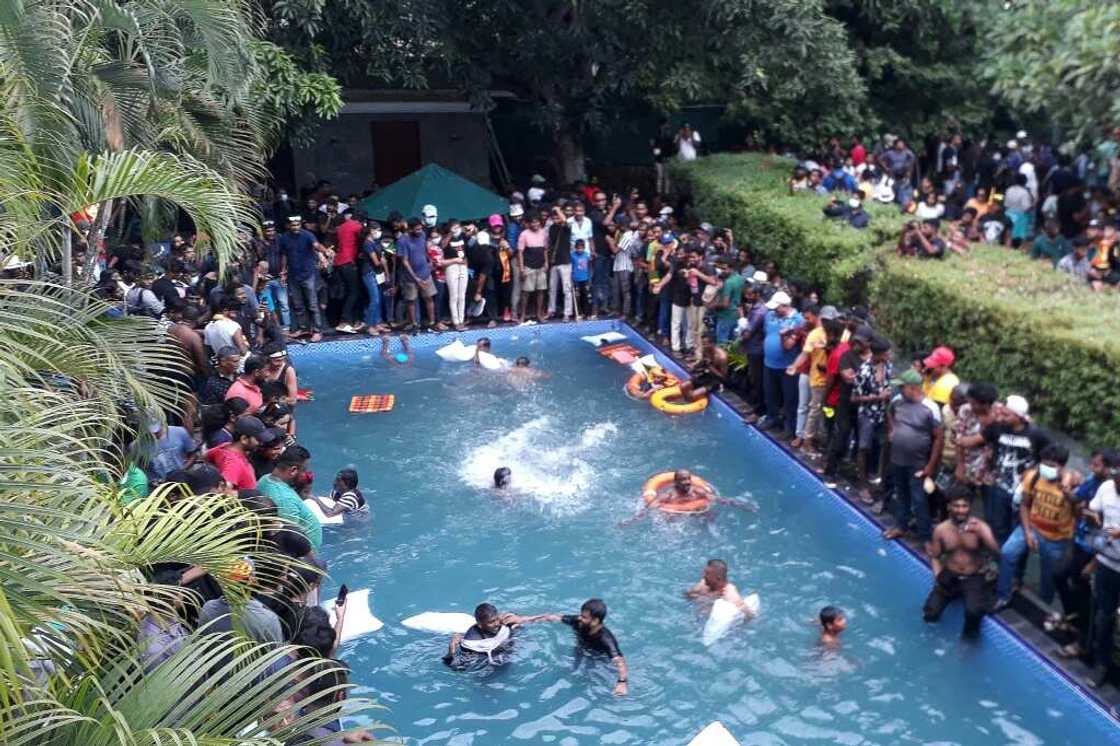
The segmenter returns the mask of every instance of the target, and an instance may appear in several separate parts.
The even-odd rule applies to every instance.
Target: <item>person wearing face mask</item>
[[[996,611],[1006,608],[1010,604],[1015,576],[1021,576],[1023,561],[1028,552],[1037,552],[1040,560],[1040,579],[1039,596],[1043,603],[1049,605],[1055,594],[1054,574],[1066,560],[1071,550],[1078,511],[1074,491],[1081,480],[1080,475],[1065,469],[1069,454],[1067,448],[1052,442],[1041,450],[1039,466],[1025,471],[1012,501],[1018,504],[1019,524],[1003,544],[997,590]]]
[[[380,224],[376,221],[368,221],[365,226],[361,239],[361,246],[358,256],[358,265],[368,296],[368,303],[365,309],[363,319],[368,333],[375,337],[388,329],[383,323],[381,286],[386,282],[385,256],[381,242],[382,232]]]
[[[847,221],[850,226],[859,229],[867,228],[870,222],[870,216],[863,208],[862,201],[860,196],[854,196],[849,199],[849,209],[847,215]],[[856,194],[862,195],[862,191]]]
[[[923,607],[923,617],[926,622],[937,622],[950,602],[959,597],[963,599],[965,606],[963,636],[972,636],[979,632],[981,621],[990,608],[988,589],[984,574],[986,553],[994,558],[1000,556],[1000,548],[989,526],[981,520],[970,515],[972,492],[966,485],[956,485],[949,490],[948,501],[949,517],[935,528],[929,548],[934,585]]]
[[[441,243],[441,264],[444,270],[451,320],[455,331],[462,331],[466,329],[465,319],[468,278],[466,251],[466,242],[461,224],[458,220],[451,220],[448,225],[448,229]]]
[[[273,203],[271,208],[272,212],[271,217],[272,221],[276,222],[280,222],[284,220],[289,216],[298,213],[299,209],[295,202],[291,200],[288,192],[286,188],[280,188]]]

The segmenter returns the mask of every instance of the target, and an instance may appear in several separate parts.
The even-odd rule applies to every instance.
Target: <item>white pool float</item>
[[[734,737],[718,720],[710,724],[706,727],[694,738],[689,742],[688,746],[740,746],[739,742]]]
[[[457,339],[451,343],[436,350],[436,354],[442,359],[454,362],[467,362],[473,360],[476,352],[476,345],[464,345],[461,340]]]
[[[327,516],[316,502],[310,499],[304,499],[304,503],[315,516],[321,525],[340,525],[344,523],[344,516],[341,514],[331,516]],[[328,498],[321,498],[326,504],[332,504],[332,501]]]
[[[402,625],[408,628],[429,633],[446,635],[457,634],[464,634],[475,622],[474,616],[459,612],[440,612],[428,611],[408,618],[402,621]]]
[[[627,338],[625,335],[615,331],[611,331],[602,334],[586,336],[581,337],[582,340],[592,345],[597,347],[606,343],[610,343],[620,341]]]
[[[702,633],[702,641],[705,646],[709,646],[726,634],[732,626],[745,618],[742,610],[733,604],[721,598],[715,601]],[[745,605],[752,616],[757,615],[760,609],[760,598],[757,593],[747,595],[743,600]]]
[[[341,641],[345,642],[351,639],[380,630],[385,625],[371,613],[369,605],[369,589],[357,589],[348,592]],[[335,621],[334,599],[321,604],[322,608],[328,611],[331,617],[332,625]]]
[[[477,354],[480,366],[487,370],[501,370],[510,367],[509,361],[498,357],[488,352],[480,351]]]

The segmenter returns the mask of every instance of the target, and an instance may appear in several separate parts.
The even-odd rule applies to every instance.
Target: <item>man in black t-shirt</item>
[[[594,653],[602,653],[608,656],[617,669],[618,675],[613,691],[616,696],[628,695],[628,671],[626,662],[615,637],[603,624],[607,611],[606,603],[596,597],[585,602],[581,607],[579,615],[570,615],[550,614],[539,617],[539,621],[558,621],[572,627],[575,631],[581,648]]]

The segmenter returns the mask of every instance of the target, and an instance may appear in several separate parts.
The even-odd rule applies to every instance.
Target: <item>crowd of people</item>
[[[1120,285],[1120,231],[1120,128],[1113,128],[1096,147],[1073,154],[1035,141],[1023,130],[1002,145],[984,140],[966,142],[959,133],[931,139],[920,157],[903,139],[887,133],[869,149],[856,137],[845,147],[835,138],[821,154],[798,162],[789,183],[790,191],[834,196],[824,211],[829,217],[846,220],[857,229],[868,226],[870,219],[862,206],[867,200],[896,205],[916,219],[907,223],[897,243],[899,255],[922,258],[944,258],[950,253],[965,253],[971,243],[984,243],[1017,249],[1100,291]]]
[[[1022,584],[1026,555],[1037,552],[1041,566],[1040,598],[1062,602],[1047,626],[1068,636],[1061,654],[1096,661],[1098,682],[1112,675],[1112,637],[1120,595],[1120,533],[1120,503],[1114,490],[1120,455],[1106,447],[1094,453],[1087,475],[1068,468],[1069,453],[1032,422],[1026,398],[982,382],[962,383],[953,372],[955,352],[944,346],[895,359],[893,351],[908,340],[886,340],[867,308],[824,305],[815,289],[787,280],[774,261],[758,261],[729,229],[682,216],[662,195],[643,196],[635,187],[613,193],[593,183],[555,189],[536,176],[526,194],[513,192],[508,212],[471,221],[440,218],[438,205],[427,205],[420,215],[374,220],[360,211],[357,198],[338,199],[327,182],[308,189],[299,208],[284,190],[261,204],[263,231],[246,230],[242,254],[223,275],[212,258],[196,256],[191,235],[177,235],[153,252],[128,241],[97,260],[97,293],[112,304],[110,314],[157,317],[189,361],[189,370],[165,373],[195,395],[182,415],[148,417],[151,439],[138,439],[123,484],[125,500],[140,499],[169,481],[193,493],[229,492],[277,526],[271,537],[280,553],[315,564],[323,530],[304,498],[314,500],[324,515],[367,511],[354,470],[336,475],[331,502],[312,494],[311,454],[297,439],[296,413],[303,397],[287,346],[321,339],[324,332],[377,335],[557,320],[621,318],[654,337],[692,371],[682,387],[686,398],[706,396],[730,385],[743,393],[753,421],[834,481],[843,469],[856,484],[855,497],[873,511],[894,513],[887,540],[912,533],[928,551],[936,579],[923,613],[932,622],[954,597],[966,602],[966,633],[975,633],[984,614],[1006,606]],[[898,138],[869,153],[860,145],[807,164],[791,181],[792,190],[853,190],[855,202],[833,202],[856,229],[866,224],[861,183],[889,176],[893,199],[923,222],[899,241],[902,252],[933,257],[956,245],[935,221],[956,219],[958,232],[984,204],[986,221],[1017,198],[1003,170],[978,166],[969,183],[960,144],[954,137],[937,150],[938,173],[956,177],[918,182],[918,201],[907,200],[917,160]],[[258,641],[305,643],[333,661],[346,604],[339,604],[333,623],[316,603],[319,573],[292,570],[271,586],[260,584],[245,629]],[[1071,213],[1065,199],[1073,190],[1061,158],[1029,187],[1058,198],[1057,220],[1025,245],[1062,264],[1045,242],[1100,245],[1116,236],[1108,203],[1093,198]],[[157,568],[154,578],[196,590],[203,605],[177,620],[149,619],[142,628],[155,662],[171,654],[179,637],[202,622],[223,630],[231,613],[218,584],[198,567]],[[1013,182],[1044,167],[1047,151],[1024,142],[1015,147]],[[484,610],[476,616],[481,631],[528,622]],[[593,604],[577,632],[594,635],[606,613]],[[1019,216],[1011,216],[999,240],[1029,239]],[[828,635],[840,634],[842,613],[833,609],[821,619]],[[972,195],[956,208],[960,189]]]

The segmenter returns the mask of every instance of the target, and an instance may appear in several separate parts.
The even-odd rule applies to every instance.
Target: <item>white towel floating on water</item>
[[[341,638],[342,642],[370,633],[380,630],[384,625],[382,621],[378,619],[370,612],[369,603],[369,588],[349,591],[346,602],[346,611]],[[329,612],[333,624],[335,620],[334,603],[333,599],[320,605]]]
[[[313,500],[305,498],[304,503],[308,508],[312,512],[322,525],[340,525],[344,523],[344,516],[340,514],[332,516],[326,516],[318,504]],[[329,498],[322,498],[326,504],[332,504]]]
[[[436,354],[442,359],[454,362],[468,362],[474,358],[477,346],[473,345],[468,346],[463,344],[461,340],[457,339],[451,343],[443,347],[436,350]]]
[[[470,614],[455,612],[438,612],[428,611],[408,618],[402,621],[402,625],[408,628],[429,633],[449,635],[454,634],[464,634],[475,622],[474,617]]]
[[[478,359],[480,366],[487,370],[500,370],[510,367],[509,361],[484,351],[478,353]]]
[[[601,334],[581,337],[582,340],[594,346],[598,347],[605,343],[610,343],[626,339],[626,335],[614,331]]]
[[[702,634],[702,641],[705,646],[712,644],[726,634],[733,625],[744,618],[743,611],[733,604],[721,598],[715,601]],[[752,615],[758,615],[760,608],[760,599],[758,594],[750,594],[744,598],[744,604]]]
[[[740,746],[739,742],[735,739],[732,735],[719,721],[715,721],[706,727],[694,738],[689,742],[688,746]]]

